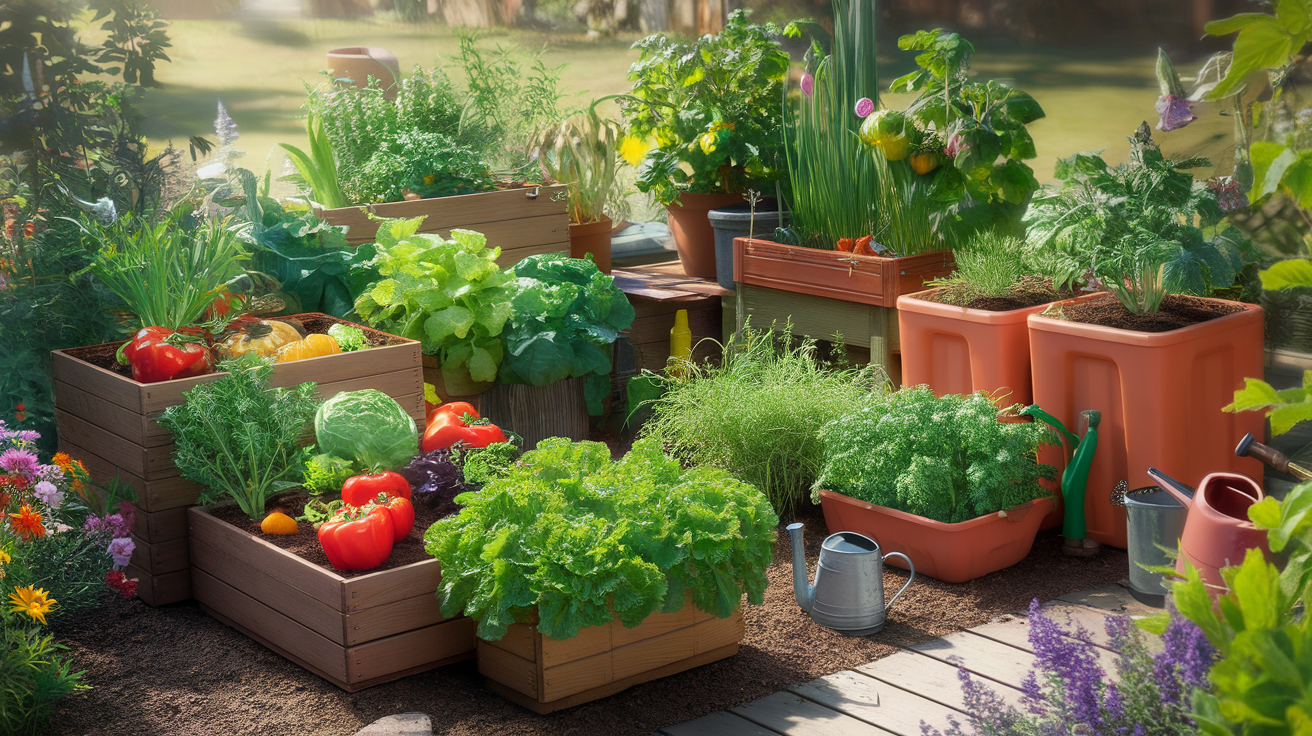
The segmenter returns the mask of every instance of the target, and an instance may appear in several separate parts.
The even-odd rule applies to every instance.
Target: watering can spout
[[[1171,478],[1156,468],[1150,467],[1146,473],[1180,503],[1186,509],[1191,508],[1196,491],[1194,488]]]
[[[802,610],[809,613],[812,607],[813,595],[813,589],[808,580],[803,539],[803,523],[791,523],[786,528],[791,538],[794,589],[797,602]]]

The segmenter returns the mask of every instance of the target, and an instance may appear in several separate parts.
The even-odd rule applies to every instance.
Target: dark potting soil
[[[887,629],[870,637],[849,638],[815,624],[794,602],[788,534],[780,527],[764,605],[745,607],[746,634],[737,656],[631,688],[619,694],[547,716],[536,715],[485,690],[471,660],[348,694],[206,615],[192,602],[150,609],[138,600],[106,599],[106,606],[54,628],[92,688],[59,701],[51,733],[63,736],[271,736],[347,736],[384,715],[412,711],[429,713],[436,733],[463,736],[645,735],[664,727],[747,702],[792,685],[876,660],[908,646],[1024,611],[1034,597],[1044,602],[1068,593],[1116,584],[1128,575],[1125,552],[1106,548],[1089,560],[1062,555],[1062,538],[1053,531],[1040,533],[1031,553],[1015,566],[964,584],[948,584],[918,576],[890,611]],[[818,507],[803,513],[811,575],[826,530]],[[884,584],[889,597],[906,582],[906,572],[886,567]]]
[[[131,379],[131,368],[118,363],[116,357],[118,349],[124,342],[119,342],[66,349],[65,354]],[[300,326],[301,330],[307,334],[325,334],[331,326],[340,321],[326,316],[322,317],[282,317],[270,318]],[[360,325],[371,347],[394,345],[404,343],[404,339]]]
[[[964,296],[961,292],[969,288],[966,284],[957,289],[955,284],[941,287],[933,293],[920,298],[933,302],[947,304],[972,309],[1001,312],[1035,306],[1073,297],[1070,292],[1057,290],[1049,280],[1035,277],[1027,277],[1013,287],[1008,294],[1001,296],[988,296],[972,297]]]
[[[1244,307],[1238,304],[1180,295],[1168,295],[1163,299],[1159,311],[1153,314],[1133,314],[1116,298],[1110,294],[1086,301],[1061,305],[1062,316],[1069,321],[1098,325],[1139,332],[1160,333],[1212,320],[1242,311]]]
[[[216,518],[259,537],[268,542],[323,568],[347,578],[391,569],[432,558],[424,549],[423,533],[433,522],[459,511],[459,507],[449,504],[442,508],[434,509],[423,503],[415,503],[416,523],[409,536],[395,544],[391,556],[383,566],[365,571],[345,571],[332,567],[312,525],[304,521],[298,521],[299,532],[292,535],[263,534],[259,522],[252,520],[235,505],[217,507],[207,510]],[[308,496],[298,494],[278,498],[268,505],[268,512],[281,511],[294,518],[301,515]]]

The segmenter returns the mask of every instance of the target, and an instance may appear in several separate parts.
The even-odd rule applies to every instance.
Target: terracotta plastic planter
[[[938,290],[900,296],[897,300],[898,317],[902,362],[902,379],[904,386],[928,385],[936,395],[1010,391],[1003,403],[1032,403],[1031,374],[1027,317],[1046,308],[1047,304],[1006,311],[972,309],[930,301],[925,298]]]
[[[680,204],[667,205],[668,222],[682,266],[688,276],[714,279],[717,275],[713,229],[708,218],[709,211],[730,206],[744,201],[742,194],[693,194],[685,193],[680,195]]]
[[[1153,466],[1182,482],[1196,486],[1211,472],[1236,472],[1261,481],[1263,467],[1257,459],[1235,457],[1233,446],[1247,431],[1261,437],[1265,420],[1260,412],[1226,413],[1220,410],[1232,401],[1234,391],[1243,387],[1245,376],[1263,376],[1263,309],[1245,304],[1240,312],[1164,333],[1146,333],[1060,320],[1032,314],[1028,318],[1034,402],[1074,430],[1081,410],[1100,410],[1099,442],[1088,478],[1086,501],[1087,534],[1094,541],[1124,549],[1127,544],[1126,511],[1110,504],[1111,493],[1122,479],[1132,488],[1152,484],[1145,471]],[[1039,459],[1060,469],[1065,465],[1063,450],[1050,446],[1040,450]]]
[[[327,68],[332,71],[334,79],[350,79],[353,86],[359,88],[366,88],[370,76],[378,79],[378,86],[383,92],[385,99],[394,99],[397,93],[396,80],[400,77],[399,62],[396,56],[388,50],[377,47],[343,47],[327,51]]]
[[[1016,564],[1029,553],[1044,516],[1052,509],[1052,501],[1046,498],[1035,500],[1012,509],[953,524],[945,523],[862,501],[832,491],[820,490],[821,503],[829,534],[851,530],[874,539],[885,552],[901,552],[910,558],[917,572],[950,583],[965,582]],[[903,566],[895,556],[887,560],[889,565]]]
[[[573,223],[569,224],[570,257],[582,259],[591,254],[594,262],[602,273],[611,274],[611,248],[612,220],[608,217],[604,217],[600,220],[592,223]]]
[[[787,245],[758,239],[736,238],[734,248],[734,280],[744,284],[875,306],[894,308],[900,295],[923,291],[925,282],[951,274],[955,263],[951,250],[897,258],[857,255],[845,252]]]

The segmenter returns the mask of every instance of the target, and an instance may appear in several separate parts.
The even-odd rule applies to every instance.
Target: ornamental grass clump
[[[643,429],[644,436],[658,439],[677,457],[689,463],[721,468],[761,489],[779,515],[790,519],[818,476],[823,454],[822,427],[886,388],[882,377],[871,369],[834,366],[823,361],[813,340],[795,341],[786,333],[746,331],[741,339],[724,345],[725,360],[719,365],[691,364],[681,374],[655,378],[665,389],[663,395],[651,402],[652,414]]]
[[[823,463],[816,486],[871,503],[946,523],[955,523],[1004,510],[1050,495],[1038,482],[1057,478],[1053,467],[1036,462],[1036,452],[1041,445],[1059,443],[1055,432],[1041,423],[999,421],[1000,416],[1015,416],[1020,404],[1002,410],[985,394],[935,396],[928,386],[917,386],[869,399],[822,427]]]
[[[426,549],[442,566],[442,578],[438,591],[444,616],[466,615],[478,620],[477,636],[491,641],[502,638],[510,625],[536,614],[541,634],[557,640],[573,638],[581,628],[606,624],[616,617],[630,629],[657,611],[672,613],[683,609],[689,599],[699,610],[725,618],[737,610],[745,593],[750,604],[762,604],[775,544],[776,517],[760,491],[720,470],[703,467],[684,468],[652,439],[639,440],[625,457],[614,463],[606,444],[547,438],[501,476],[477,491],[456,496],[462,512],[434,523],[425,534]]]

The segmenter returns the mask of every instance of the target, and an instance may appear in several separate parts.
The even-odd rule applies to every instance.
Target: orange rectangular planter
[[[1032,403],[1031,374],[1027,320],[1029,315],[1045,310],[1047,304],[1006,311],[972,309],[930,301],[924,298],[937,290],[899,296],[897,304],[902,363],[902,383],[907,386],[928,385],[937,396],[983,391],[992,395],[1000,389],[1010,392],[1003,403]]]
[[[894,307],[900,295],[921,291],[925,282],[950,274],[955,263],[952,251],[946,250],[899,258],[855,255],[851,253],[788,245],[746,238],[736,238],[734,245],[734,280],[745,284],[877,306]]]
[[[1028,318],[1034,402],[1076,431],[1080,411],[1100,410],[1099,443],[1090,468],[1085,502],[1088,537],[1101,543],[1125,549],[1127,532],[1125,510],[1111,505],[1110,497],[1118,482],[1125,479],[1131,489],[1152,484],[1145,471],[1153,466],[1182,482],[1195,486],[1210,472],[1236,472],[1262,480],[1261,462],[1234,456],[1234,446],[1247,431],[1262,437],[1265,419],[1260,412],[1226,413],[1220,410],[1232,401],[1234,391],[1243,387],[1245,377],[1263,376],[1264,311],[1257,305],[1244,305],[1244,311],[1163,333],[1148,333],[1066,321],[1032,314]],[[1063,468],[1065,463],[1063,450],[1050,445],[1040,450],[1039,461]]]
[[[820,490],[821,504],[829,534],[850,530],[874,539],[884,553],[901,552],[911,559],[915,572],[950,583],[965,582],[1016,564],[1030,552],[1041,522],[1052,509],[1052,499],[1043,498],[1003,511],[952,524],[942,522],[870,503],[828,490]],[[905,567],[900,559],[893,557],[886,560],[887,564]]]

